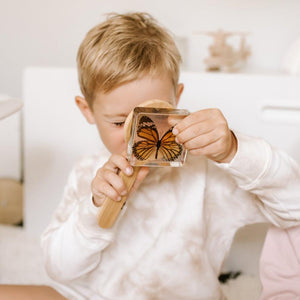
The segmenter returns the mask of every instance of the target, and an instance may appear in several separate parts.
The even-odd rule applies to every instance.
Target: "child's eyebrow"
[[[108,118],[119,117],[127,117],[127,114],[121,113],[119,114],[104,114],[104,117]]]

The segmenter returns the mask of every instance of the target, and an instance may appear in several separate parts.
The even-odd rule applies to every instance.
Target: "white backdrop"
[[[289,45],[300,33],[300,0],[294,0],[166,0],[108,0],[53,0],[49,1],[31,0],[0,0],[0,93],[8,94],[17,97],[21,96],[21,77],[22,69],[27,66],[41,66],[74,67],[77,49],[86,32],[93,26],[104,18],[103,14],[110,12],[146,11],[152,14],[176,35],[187,38],[187,54],[186,65],[189,70],[199,70],[202,66],[201,60],[205,55],[206,47],[212,40],[208,37],[193,36],[193,32],[201,30],[215,30],[221,28],[228,30],[250,32],[249,40],[253,54],[250,59],[248,67],[255,72],[266,71],[271,72],[279,70],[281,60]]]

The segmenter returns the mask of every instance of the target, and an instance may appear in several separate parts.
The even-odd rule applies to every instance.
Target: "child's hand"
[[[176,137],[176,141],[184,145],[184,146],[191,154],[198,155],[203,155],[212,160],[222,163],[229,163],[237,152],[237,142],[235,136],[229,128],[227,122],[222,113],[219,109],[205,109],[193,113],[186,117],[175,126],[174,127],[173,132]]]
[[[132,167],[124,155],[113,154],[105,164],[98,170],[94,179],[93,180],[91,185],[93,197],[93,202],[95,206],[100,207],[103,203],[106,197],[116,201],[120,201],[122,196],[126,195],[128,192],[124,182],[122,178],[118,174],[120,170],[127,175],[130,176],[132,175],[133,171]],[[130,192],[137,189],[148,173],[150,168],[142,167],[139,172],[132,188]]]

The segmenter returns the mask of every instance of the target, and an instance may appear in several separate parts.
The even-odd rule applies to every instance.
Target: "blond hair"
[[[81,91],[91,107],[95,93],[100,90],[106,93],[123,84],[139,78],[145,75],[155,76],[162,73],[170,75],[176,91],[179,75],[179,65],[181,61],[181,57],[173,39],[166,29],[157,24],[156,20],[147,13],[129,13],[127,14],[110,14],[106,20],[93,28],[88,32],[81,44],[78,51],[77,58],[78,74]]]

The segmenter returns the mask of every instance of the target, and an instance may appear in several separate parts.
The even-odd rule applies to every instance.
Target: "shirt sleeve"
[[[118,222],[111,228],[107,229],[101,229],[97,223],[97,218],[98,208],[92,204],[91,183],[94,173],[95,160],[83,160],[72,171],[65,189],[63,199],[56,210],[49,225],[46,229],[41,238],[41,245],[46,269],[49,276],[57,281],[64,282],[72,280],[88,273],[97,267],[101,260],[101,253],[114,239],[116,229]]]
[[[300,227],[297,226],[284,230],[274,227],[270,228],[267,234],[260,261],[260,275],[263,288],[262,294],[260,300],[274,300],[278,299],[293,300],[300,299],[300,257],[299,253],[300,241]]]
[[[276,226],[281,227],[289,227],[299,224],[300,218],[300,167],[293,159],[284,152],[272,147],[262,139],[246,136],[235,132],[238,143],[238,149],[236,155],[230,163],[220,164],[216,163],[217,166],[222,169],[233,178],[239,188],[250,193],[258,198],[257,204],[265,217]]]

